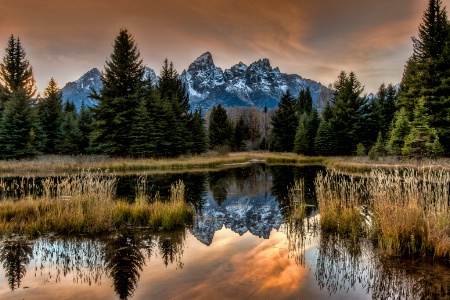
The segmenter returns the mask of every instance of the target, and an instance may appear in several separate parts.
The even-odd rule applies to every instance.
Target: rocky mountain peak
[[[252,71],[259,71],[257,70],[266,71],[272,71],[272,67],[271,67],[269,59],[265,58],[252,63],[249,67],[249,70]]]
[[[191,71],[206,70],[210,70],[215,68],[214,62],[212,56],[209,52],[205,52],[200,56],[192,63],[190,65],[188,69],[188,71],[193,72]]]

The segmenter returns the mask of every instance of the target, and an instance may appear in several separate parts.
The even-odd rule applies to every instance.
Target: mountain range
[[[224,71],[215,65],[211,54],[207,52],[200,56],[181,73],[180,78],[185,85],[190,97],[191,109],[201,108],[204,113],[214,105],[221,104],[226,107],[243,106],[252,106],[272,108],[277,106],[282,94],[288,91],[296,98],[300,91],[309,87],[313,100],[313,104],[320,112],[331,97],[331,90],[319,83],[309,79],[305,79],[298,75],[281,73],[278,67],[272,68],[267,58],[256,61],[248,66],[241,62]],[[102,87],[101,72],[95,68],[82,75],[77,81],[68,83],[62,88],[63,101],[73,101],[78,110],[84,100],[86,106],[96,105],[96,100],[87,98],[93,89],[99,92]],[[150,76],[156,86],[158,79],[153,69],[146,67],[146,76]]]

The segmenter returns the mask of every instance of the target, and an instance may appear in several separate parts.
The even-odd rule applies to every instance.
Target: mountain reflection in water
[[[317,299],[398,299],[433,299],[450,297],[450,271],[448,266],[423,260],[392,259],[379,255],[368,241],[353,243],[332,235],[320,236],[317,212],[311,206],[308,219],[298,220],[288,218],[287,199],[287,188],[296,179],[305,178],[305,198],[308,204],[315,205],[312,182],[320,168],[269,167],[259,165],[211,173],[171,174],[148,176],[148,188],[156,192],[156,186],[166,180],[170,183],[182,178],[186,183],[188,198],[196,208],[197,216],[191,227],[168,233],[123,231],[101,237],[43,237],[29,241],[16,237],[0,241],[0,299],[59,299],[63,298],[96,299],[187,299],[234,299],[263,298],[290,299],[294,298]],[[121,180],[123,186],[130,185],[133,179],[128,177]]]

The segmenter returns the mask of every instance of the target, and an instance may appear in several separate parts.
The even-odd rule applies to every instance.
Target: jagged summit
[[[264,58],[247,65],[241,61],[228,69],[224,70],[214,64],[213,55],[209,52],[205,52],[192,62],[187,69],[181,73],[180,78],[185,85],[190,97],[191,109],[201,108],[204,113],[213,106],[219,104],[230,107],[235,106],[252,106],[272,108],[277,106],[282,94],[289,90],[292,95],[297,96],[301,90],[309,87],[313,98],[313,104],[318,110],[322,109],[331,97],[331,91],[326,87],[312,80],[305,79],[298,75],[281,73],[278,67],[272,68],[268,58]],[[99,92],[102,87],[101,74],[99,70],[94,68],[82,76],[76,81],[68,83],[62,90],[64,101],[73,101],[79,110],[83,101],[89,106],[96,106],[96,101],[88,98],[92,88]],[[154,85],[158,83],[158,78],[152,69],[146,68],[145,77],[150,77]]]
[[[80,109],[83,101],[84,101],[86,106],[92,107],[97,104],[97,100],[91,99],[89,97],[92,89],[98,92],[103,88],[102,75],[100,71],[96,67],[83,74],[77,81],[67,83],[61,90],[63,95],[63,102],[72,101],[77,109],[78,110]],[[158,79],[153,69],[146,67],[145,69],[144,78],[151,78],[153,85],[157,85]]]
[[[257,106],[261,108],[265,106],[269,108],[277,106],[279,100],[284,92],[288,90],[294,95],[298,95],[301,90],[309,87],[313,97],[314,105],[318,110],[322,109],[331,96],[330,90],[326,87],[312,80],[304,79],[300,76],[294,74],[290,75],[282,73],[278,67],[272,68],[268,58],[263,58],[252,63],[248,66],[241,62],[224,71],[215,65],[212,56],[210,52],[205,52],[192,63],[187,70],[184,70],[180,76],[190,94],[191,108],[200,108],[204,111],[215,105],[220,104],[227,106]]]

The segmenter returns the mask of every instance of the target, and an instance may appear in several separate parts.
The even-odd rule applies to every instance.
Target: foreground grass
[[[351,237],[366,236],[370,237],[381,250],[390,255],[405,255],[418,254],[447,259],[450,259],[450,226],[449,193],[450,173],[445,171],[420,171],[411,169],[404,171],[395,170],[387,172],[378,169],[373,171],[364,178],[357,179],[352,176],[345,177],[329,170],[325,175],[319,175],[315,181],[316,191],[321,217],[321,229],[325,232],[337,232]]]
[[[312,157],[299,155],[292,153],[278,153],[263,151],[253,151],[251,152],[233,152],[225,154],[210,152],[202,155],[173,158],[113,158],[105,156],[95,155],[66,156],[54,155],[47,155],[29,160],[16,160],[0,161],[0,175],[7,176],[21,176],[32,175],[46,176],[51,174],[74,173],[87,169],[96,169],[121,173],[146,171],[167,172],[191,170],[207,170],[231,167],[237,164],[243,164],[255,162],[261,162],[270,165],[320,165],[337,168],[349,172],[367,172],[374,168],[390,169],[398,167],[420,169],[444,169],[450,171],[450,159],[440,159],[436,160],[426,159],[421,160],[407,159],[400,159],[393,157],[387,157],[371,160],[367,157]]]
[[[131,204],[127,202],[115,199],[116,177],[112,175],[98,174],[88,172],[55,180],[48,178],[42,181],[43,185],[42,195],[38,197],[31,192],[27,194],[21,194],[20,199],[7,199],[0,202],[0,233],[15,233],[33,235],[47,233],[96,233],[115,230],[125,227],[143,227],[155,229],[170,230],[177,226],[184,225],[193,218],[193,208],[186,203],[184,197],[184,185],[181,181],[172,185],[170,198],[164,201],[157,196],[153,198],[144,194],[138,195],[136,202]],[[3,184],[3,188],[14,188],[14,186],[7,187]],[[0,190],[2,185],[0,181]],[[21,187],[17,184],[17,188]]]

